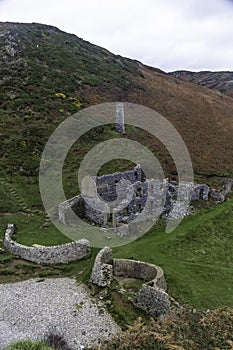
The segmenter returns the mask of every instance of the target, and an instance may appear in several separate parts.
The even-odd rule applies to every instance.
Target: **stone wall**
[[[92,271],[90,282],[102,287],[108,287],[111,283],[114,277],[123,277],[139,279],[145,282],[137,293],[134,301],[134,305],[150,313],[154,317],[158,317],[159,315],[166,314],[170,311],[170,302],[168,294],[165,291],[167,287],[163,271],[159,266],[139,261],[124,259],[112,259],[112,251],[110,247],[105,247],[98,253]]]
[[[134,304],[139,307],[148,312],[155,318],[161,315],[168,314],[170,311],[170,303],[168,294],[163,290],[159,288],[155,288],[145,284],[143,284],[141,288],[137,294]]]
[[[123,201],[120,200],[120,204],[116,214],[116,220],[124,222],[124,219],[129,221],[134,219],[136,213],[144,208],[147,197],[147,182],[141,182],[142,178],[142,171],[139,165],[132,170],[121,173],[110,174],[98,177],[93,177],[94,184],[96,184],[97,192],[93,197],[85,196],[85,200],[81,195],[72,198],[60,204],[58,210],[59,221],[65,225],[71,225],[76,222],[74,214],[81,218],[100,225],[104,225],[104,220],[103,201],[112,202],[118,198],[117,187],[122,180],[128,181],[131,187],[132,196],[128,206],[125,210],[121,208]],[[123,192],[122,197],[131,190],[127,187]],[[110,223],[112,220],[112,213],[110,209],[108,217]]]
[[[85,218],[85,204],[84,200],[81,196],[77,196],[75,197],[70,199],[60,204],[58,208],[59,221],[65,225],[72,225],[75,221],[74,215],[70,215],[70,209],[81,219]]]
[[[7,250],[13,254],[19,256],[24,259],[33,262],[40,264],[45,263],[45,264],[66,263],[77,260],[81,259],[90,255],[90,243],[88,240],[84,239],[77,241],[56,246],[39,246],[33,247],[22,245],[13,240],[12,236],[14,232],[14,224],[8,224],[5,234],[4,241],[4,245]]]
[[[225,195],[227,195],[231,192],[233,185],[233,179],[226,179],[222,182],[224,183],[223,191]]]
[[[141,288],[138,292],[134,301],[135,305],[150,313],[153,317],[157,317],[161,315],[166,314],[170,312],[170,303],[168,294],[164,291],[168,288],[167,287],[163,271],[159,266],[154,265],[143,262],[126,259],[113,259],[113,272],[114,276],[120,277],[124,277],[140,279],[148,283],[143,284]]]
[[[60,204],[58,208],[58,212],[59,220],[62,224],[67,225],[71,225],[77,223],[77,218],[88,220],[88,221],[93,222],[100,225],[103,225],[104,221],[104,214],[101,208],[98,211],[98,207],[96,201],[93,206],[91,206],[85,201],[81,195],[78,196],[74,197]]]
[[[139,261],[132,260],[126,259],[114,259],[113,264],[114,276],[121,277],[126,277],[131,278],[140,279],[146,282],[149,282],[149,285],[152,286],[161,288],[165,290],[167,289],[166,282],[164,276],[163,270],[158,266],[151,264]]]
[[[99,286],[100,287],[107,287],[112,282],[113,276],[112,255],[112,249],[109,247],[105,247],[101,250],[100,250],[96,257],[94,265],[92,271],[90,279],[90,282]]]
[[[94,178],[96,183],[98,193],[102,199],[109,202],[113,201],[117,199],[117,193],[116,188],[118,183],[122,180],[127,180],[132,184],[134,183],[142,180],[142,170],[140,166],[139,165],[133,168],[133,170],[111,174],[109,174],[97,177]]]
[[[74,213],[80,218],[102,226],[106,229],[110,229],[125,226],[133,222],[142,222],[148,219],[162,215],[164,219],[172,219],[186,216],[192,214],[192,208],[188,205],[184,206],[184,200],[188,203],[193,201],[204,201],[213,200],[219,203],[224,201],[226,196],[230,193],[233,183],[232,179],[226,179],[224,186],[220,191],[211,188],[205,184],[195,184],[183,182],[178,184],[176,181],[169,182],[168,179],[161,180],[157,179],[143,179],[141,165],[137,165],[133,170],[129,171],[110,174],[98,177],[92,177],[91,187],[95,191],[84,193],[83,196],[78,196],[60,204],[58,211],[59,213],[59,220],[66,225],[70,225],[75,218]],[[178,191],[181,196],[182,201],[178,195]],[[116,234],[121,235],[116,229]]]
[[[208,201],[209,197],[209,193],[210,189],[207,185],[203,184],[199,185],[200,184],[195,184],[194,187],[191,199],[192,201],[196,201],[201,200]]]

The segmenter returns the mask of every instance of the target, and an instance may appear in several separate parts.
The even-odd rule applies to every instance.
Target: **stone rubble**
[[[75,279],[65,278],[59,278],[57,279],[48,279],[41,281],[35,279],[9,284],[0,284],[0,350],[3,350],[7,346],[13,342],[26,339],[36,340],[37,339],[43,339],[45,335],[49,330],[54,330],[58,335],[63,335],[69,346],[73,350],[78,350],[110,338],[121,330],[112,319],[103,306],[99,306],[96,302],[91,299],[84,285],[77,284]]]

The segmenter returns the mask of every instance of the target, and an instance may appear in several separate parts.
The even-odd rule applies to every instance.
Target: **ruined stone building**
[[[132,170],[101,176],[89,177],[83,185],[81,190],[82,194],[75,197],[64,202],[59,205],[58,212],[60,222],[66,225],[72,225],[75,217],[69,214],[71,209],[78,217],[91,223],[99,225],[103,227],[114,227],[124,224],[126,225],[136,220],[141,221],[148,219],[148,217],[157,217],[161,215],[165,218],[169,218],[172,212],[172,217],[182,217],[191,213],[190,208],[185,207],[182,202],[177,200],[178,190],[185,199],[187,203],[200,200],[207,201],[211,198],[218,202],[224,201],[226,195],[231,192],[231,188],[233,184],[233,180],[226,181],[221,192],[209,188],[206,184],[197,184],[183,183],[178,185],[176,181],[169,182],[168,179],[161,180],[157,179],[147,179],[143,177],[143,173],[139,164]],[[125,132],[124,107],[124,103],[116,103],[116,121],[115,125],[116,131],[123,134]]]
[[[176,201],[179,186],[176,181],[168,182],[168,180],[147,179],[143,178],[143,173],[139,164],[132,170],[102,176],[90,177],[87,188],[82,193],[82,195],[77,196],[64,202],[59,205],[59,220],[65,225],[70,225],[73,223],[70,217],[67,208],[71,208],[78,217],[87,221],[93,223],[106,227],[115,227],[121,224],[128,224],[136,219],[141,220],[147,219],[150,216],[156,216],[160,214],[167,219],[174,207]],[[223,190],[219,192],[210,188],[204,184],[195,184],[190,191],[189,185],[182,184],[182,189],[186,195],[190,196],[190,201],[207,201],[211,198],[220,202],[224,200],[225,196],[230,190],[233,183],[225,185]],[[178,212],[174,215],[183,216],[190,214],[190,210],[184,212],[182,207],[178,208]]]

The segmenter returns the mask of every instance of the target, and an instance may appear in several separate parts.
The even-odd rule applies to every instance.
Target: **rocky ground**
[[[119,331],[119,327],[114,322],[106,311],[103,306],[97,305],[95,301],[91,299],[84,285],[78,284],[75,279],[65,278],[59,278],[57,279],[47,279],[43,280],[33,279],[21,282],[9,284],[0,284],[0,349],[2,350],[8,345],[13,342],[24,339],[43,339],[46,333],[51,330],[58,334],[63,335],[69,346],[75,350],[83,349],[85,346],[89,346],[113,335]]]

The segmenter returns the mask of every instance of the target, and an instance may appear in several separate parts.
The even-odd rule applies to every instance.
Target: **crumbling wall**
[[[159,288],[155,288],[145,284],[143,284],[141,288],[137,294],[134,304],[138,306],[148,312],[155,318],[161,315],[162,315],[166,314],[170,312],[170,303],[168,294],[163,290]]]
[[[161,180],[157,179],[147,179],[143,182],[142,175],[142,170],[139,164],[133,170],[119,173],[105,175],[98,177],[93,177],[93,181],[96,191],[92,197],[78,196],[71,199],[63,203],[59,207],[59,220],[66,225],[70,225],[75,217],[70,218],[69,211],[70,207],[76,215],[81,218],[108,228],[115,228],[123,224],[128,224],[134,222],[141,222],[146,220],[150,217],[157,217],[160,215],[166,219],[183,217],[192,214],[192,208],[188,205],[184,207],[184,200],[188,203],[191,201],[207,201],[211,199],[217,202],[224,202],[226,195],[230,193],[233,184],[233,180],[227,179],[222,190],[218,191],[209,188],[206,184],[178,183],[175,181],[168,182],[168,179]],[[129,181],[123,187],[122,183],[123,180]],[[181,194],[182,200],[178,200],[178,192]],[[109,207],[105,213],[105,206]]]
[[[77,216],[82,219],[85,218],[86,214],[85,202],[81,195],[74,197],[64,202],[63,202],[59,205],[58,210],[59,221],[65,225],[72,225],[76,221],[74,216],[70,214],[70,209],[72,210],[72,214],[78,215]]]
[[[97,255],[95,260],[90,279],[90,282],[99,286],[100,287],[106,287],[110,284],[113,279],[113,275],[112,256],[112,249],[108,247],[104,247]]]
[[[164,291],[168,288],[167,287],[163,271],[159,266],[154,265],[143,262],[126,259],[113,259],[113,270],[114,276],[140,279],[146,282],[142,286],[138,292],[134,301],[135,305],[150,313],[154,317],[158,317],[159,315],[166,314],[170,312],[170,302],[168,294]]]
[[[223,190],[224,194],[227,195],[231,192],[233,185],[233,179],[226,179],[222,182],[224,183]]]
[[[88,240],[84,239],[77,241],[56,246],[42,246],[32,247],[23,245],[18,243],[11,238],[14,232],[14,224],[8,224],[5,234],[4,241],[4,245],[7,250],[13,254],[17,255],[26,260],[40,264],[45,263],[45,264],[66,263],[77,260],[81,259],[90,255],[90,243]]]
[[[112,174],[102,175],[104,176],[95,177],[97,189],[98,193],[102,199],[108,202],[111,202],[117,199],[116,185],[122,180],[127,180],[133,184],[134,183],[142,180],[142,170],[140,166],[137,166],[132,170],[124,172],[120,172]]]
[[[135,305],[150,313],[154,317],[170,312],[170,303],[168,294],[165,291],[167,287],[163,271],[159,266],[139,261],[124,259],[112,259],[112,249],[108,247],[104,247],[97,255],[92,271],[90,282],[102,287],[106,287],[110,285],[114,277],[123,277],[139,279],[146,282],[140,289],[136,295],[134,302]]]
[[[167,289],[166,282],[164,276],[163,270],[158,266],[151,264],[139,261],[127,259],[114,259],[113,262],[114,276],[120,277],[124,277],[140,279],[146,282],[149,282],[149,285],[152,286],[161,288],[165,290]]]
[[[200,184],[195,184],[194,187],[191,199],[192,201],[196,201],[201,200],[208,201],[209,197],[209,192],[210,190],[209,186],[208,186],[204,184],[198,185]]]

